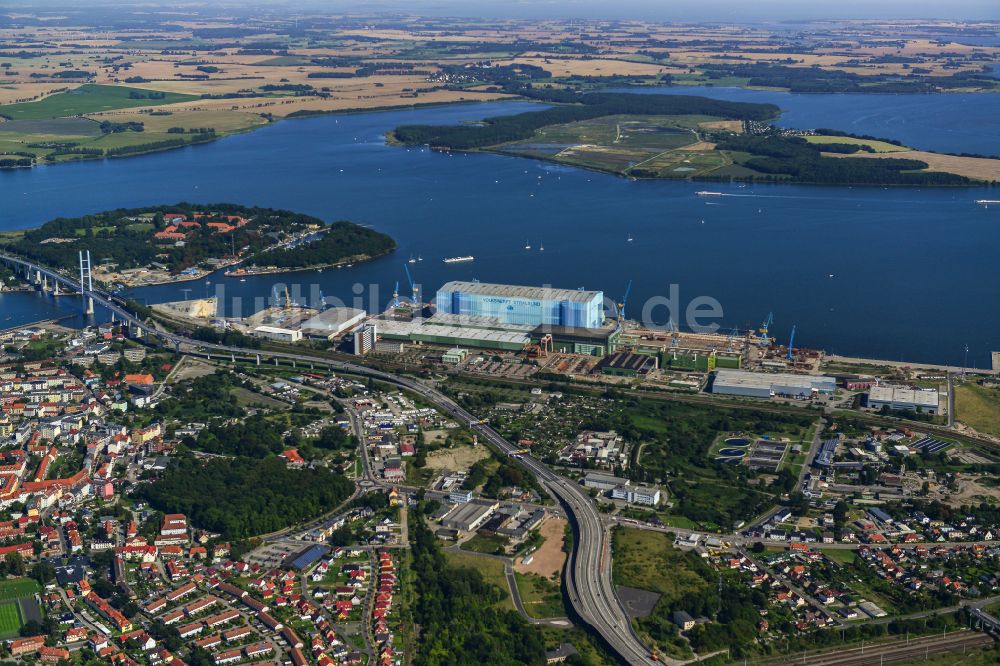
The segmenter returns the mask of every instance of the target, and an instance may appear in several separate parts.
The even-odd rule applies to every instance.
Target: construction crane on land
[[[413,305],[419,305],[420,302],[418,292],[418,288],[414,283],[407,264],[404,264],[404,267],[409,284],[411,288],[412,297],[412,301]]]
[[[794,341],[796,328],[794,324],[791,331],[788,348],[787,360],[791,362],[795,359],[793,354],[794,348]]]
[[[292,305],[287,284],[285,287],[285,296],[284,309],[287,310],[291,309]]]
[[[623,322],[625,318],[625,309],[632,285],[632,280],[629,280],[621,302],[617,303],[617,318],[619,323]]]
[[[397,280],[394,287],[392,295],[392,300],[390,303],[390,307],[395,308],[399,307],[401,304],[399,297],[399,281]]]

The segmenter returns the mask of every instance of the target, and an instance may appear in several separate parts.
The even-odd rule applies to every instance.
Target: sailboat
[[[630,232],[629,231],[627,238],[627,242],[633,242],[634,239],[633,238]]]
[[[418,255],[417,261],[420,262],[422,262],[422,255]]]
[[[525,250],[529,250],[531,249],[530,242],[526,240],[526,243],[524,247]]]
[[[544,245],[542,244],[540,244],[539,251],[544,251]]]
[[[412,264],[416,263],[416,259],[411,254],[409,258],[408,263]]]

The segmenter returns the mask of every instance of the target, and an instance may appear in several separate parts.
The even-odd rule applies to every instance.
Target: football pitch
[[[17,636],[22,624],[22,619],[18,602],[8,602],[0,603],[0,636],[4,637]]]

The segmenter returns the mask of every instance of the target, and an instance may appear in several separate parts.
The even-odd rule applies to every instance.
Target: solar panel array
[[[929,436],[925,436],[908,446],[922,452],[931,454],[939,452],[952,445],[952,442],[943,441]]]

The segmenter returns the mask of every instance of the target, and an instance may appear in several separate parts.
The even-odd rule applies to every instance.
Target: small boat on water
[[[528,241],[526,241],[526,243],[524,247],[525,250],[530,250],[531,248],[530,242]]]
[[[416,260],[411,254],[408,260],[408,263],[412,264],[416,263]]]
[[[453,257],[443,259],[443,262],[447,264],[469,262],[474,260],[474,256],[470,255],[465,256]]]
[[[695,193],[698,196],[722,196],[722,192],[710,191],[699,191]]]

